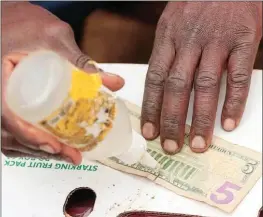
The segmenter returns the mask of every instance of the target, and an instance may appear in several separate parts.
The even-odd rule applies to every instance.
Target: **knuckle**
[[[158,22],[158,24],[156,30],[156,37],[162,38],[166,38],[172,35],[172,30],[174,26],[174,22],[173,24],[171,17],[167,15],[169,14],[163,13]]]
[[[184,74],[176,73],[172,73],[166,80],[166,85],[167,91],[169,91],[179,93],[186,92],[190,90],[191,86],[191,84],[187,78],[184,77],[186,76],[181,76]]]
[[[69,35],[74,34],[72,29],[68,23],[59,20],[57,21],[53,21],[50,23],[44,26],[43,30],[45,35],[48,37],[58,37],[65,36]]]
[[[160,27],[165,29],[170,25],[171,19],[166,13],[163,13],[158,22],[158,27]]]
[[[233,47],[233,51],[239,52],[244,55],[246,54],[249,55],[254,52],[255,47],[261,39],[261,34],[259,33],[255,30],[249,30],[245,31],[240,31],[235,34],[235,42]]]
[[[87,67],[88,63],[91,59],[90,57],[84,54],[80,54],[76,59],[75,62],[74,60],[76,66],[80,68],[82,68],[82,69]]]
[[[146,81],[146,86],[152,89],[155,89],[159,87],[163,87],[164,86],[165,76],[165,72],[164,74],[165,68],[163,64],[155,64],[153,65],[152,65],[147,74]]]
[[[248,42],[253,42],[257,41],[261,39],[260,36],[262,33],[260,22],[258,22],[260,19],[259,20],[255,19],[251,19],[249,25],[246,24],[248,23],[241,22],[237,23],[238,28],[234,28],[234,38],[238,39],[237,40],[237,43],[244,40]]]
[[[255,44],[253,40],[244,39],[241,41],[239,40],[237,44],[234,47],[233,52],[239,52],[241,56],[244,55],[251,55],[252,50],[253,52],[254,44]]]
[[[253,46],[254,42],[260,41],[261,39],[260,35],[263,33],[258,33],[263,31],[259,31],[259,32],[255,29],[252,30],[248,30],[244,35],[246,36],[243,36],[245,40],[246,40],[248,45],[252,44]]]
[[[208,92],[214,89],[217,89],[219,85],[219,76],[215,73],[207,70],[205,71],[200,71],[197,76],[195,80],[195,84],[194,86],[195,90],[204,92]]]
[[[260,40],[259,35],[256,31],[251,31],[247,33],[247,40],[250,42],[255,42],[259,40]]]
[[[228,83],[231,87],[240,88],[244,88],[249,87],[251,77],[250,74],[247,69],[236,69],[230,72],[229,71],[228,79]]]
[[[199,114],[201,115],[196,115],[194,118],[194,119],[193,123],[196,128],[200,128],[205,129],[210,128],[213,124],[213,119],[210,115],[206,114]]]

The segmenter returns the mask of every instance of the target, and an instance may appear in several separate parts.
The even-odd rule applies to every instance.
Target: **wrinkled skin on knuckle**
[[[163,88],[165,79],[165,74],[162,72],[167,69],[166,68],[163,64],[154,64],[148,72],[146,78],[146,88],[150,91],[156,92],[161,90]]]
[[[200,71],[197,76],[195,80],[194,87],[195,91],[198,91],[207,93],[216,91],[219,87],[219,77],[217,74],[217,73],[209,71]]]
[[[171,94],[172,95],[176,95],[188,92],[191,88],[191,83],[184,74],[180,73],[174,73],[170,75],[169,75],[165,82],[165,92],[167,92]]]
[[[253,55],[252,54],[257,52],[258,46],[260,41],[261,40],[256,38],[256,34],[252,32],[245,32],[238,30],[239,33],[235,32],[235,42],[231,43],[233,44],[232,48],[231,53],[235,54],[239,54],[240,57],[245,56],[250,56],[250,59],[246,62],[252,61],[253,57]],[[243,60],[245,59],[243,58],[242,58]],[[240,63],[242,64],[241,61]]]
[[[229,71],[228,78],[228,84],[233,88],[249,88],[251,79],[251,72],[248,72],[247,69],[243,68],[238,68],[240,69],[236,69],[230,72]],[[239,90],[242,91],[242,90],[243,89]]]
[[[86,68],[89,60],[90,60],[92,59],[88,56],[84,54],[80,54],[75,61],[75,62],[74,64],[80,68]],[[91,69],[94,70],[96,69]]]

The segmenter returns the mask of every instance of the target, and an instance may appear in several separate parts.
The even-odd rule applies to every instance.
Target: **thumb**
[[[89,59],[87,63],[87,66],[83,67],[84,71],[88,72],[89,73],[97,72],[100,73],[102,79],[103,85],[104,85],[108,88],[113,91],[117,91],[123,87],[125,83],[124,79],[118,75],[112,73],[106,72],[99,68],[97,63],[93,60]]]
[[[75,66],[79,68],[88,73],[100,73],[102,79],[103,85],[110,89],[112,91],[116,91],[122,88],[123,87],[125,82],[123,78],[118,75],[113,74],[108,72],[105,72],[97,66],[99,65],[87,55],[84,54],[80,51],[78,55],[73,57],[73,58],[71,61]]]
[[[74,37],[74,33],[71,27],[67,24],[63,22],[59,22],[59,26],[54,26],[53,25],[52,30],[54,30],[57,35],[60,35],[60,37],[55,37],[57,41],[56,45],[51,49],[56,51],[60,54],[65,57],[73,64],[77,67],[89,73],[99,72],[101,74],[103,83],[106,87],[113,91],[116,91],[122,88],[124,84],[124,81],[120,76],[116,75],[114,76],[101,70],[98,70],[94,63],[95,63],[90,57],[82,52],[79,48],[76,42]]]

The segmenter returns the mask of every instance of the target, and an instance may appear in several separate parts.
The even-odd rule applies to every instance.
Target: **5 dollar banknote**
[[[193,153],[189,147],[189,135],[190,127],[187,125],[185,135],[185,143],[181,152],[173,156],[166,155],[162,150],[159,139],[148,142],[148,153],[158,161],[160,167],[153,169],[145,167],[139,163],[131,165],[126,164],[117,158],[113,157],[106,160],[100,161],[105,165],[120,171],[145,177],[166,188],[180,195],[199,201],[201,201],[227,212],[232,212],[253,187],[262,174],[262,154],[253,150],[230,143],[214,136],[210,147],[207,152],[201,154]],[[140,107],[125,101],[129,111],[133,129],[140,134]]]

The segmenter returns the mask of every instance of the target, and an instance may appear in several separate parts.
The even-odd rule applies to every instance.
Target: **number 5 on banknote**
[[[216,190],[217,194],[213,193],[210,195],[210,199],[217,204],[228,204],[234,200],[234,195],[232,191],[234,191],[232,190],[238,191],[242,188],[234,184],[227,181],[221,186],[221,187]]]

